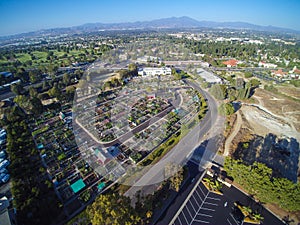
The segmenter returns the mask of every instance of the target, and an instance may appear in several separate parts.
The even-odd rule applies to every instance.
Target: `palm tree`
[[[246,217],[252,214],[252,209],[251,208],[246,206],[242,206],[242,209],[245,215],[245,217]]]
[[[218,181],[216,179],[212,187],[214,191],[220,191],[222,187],[222,184]]]
[[[204,178],[203,181],[207,183],[205,184],[207,184],[209,189],[212,190],[213,190],[214,183],[212,179],[208,178]]]
[[[264,217],[262,217],[262,215],[256,212],[252,214],[252,218],[256,221],[260,221],[259,222],[263,221]]]

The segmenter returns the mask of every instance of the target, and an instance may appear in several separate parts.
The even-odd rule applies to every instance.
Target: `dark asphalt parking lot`
[[[195,182],[195,184],[198,184],[190,196],[182,210],[178,212],[173,219],[171,224],[178,225],[189,225],[193,224],[198,225],[202,224],[225,225],[233,225],[246,224],[248,223],[239,222],[237,218],[232,215],[234,204],[237,201],[244,205],[249,206],[254,210],[259,212],[264,218],[263,224],[278,225],[283,225],[284,223],[264,208],[258,203],[253,200],[248,196],[243,193],[234,187],[229,188],[224,185],[222,189],[223,195],[219,195],[208,191],[201,182]]]

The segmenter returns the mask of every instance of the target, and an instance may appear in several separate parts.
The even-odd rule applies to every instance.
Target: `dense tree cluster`
[[[232,115],[235,111],[232,103],[228,102],[230,103],[224,103],[219,106],[219,110],[218,108],[220,114],[228,116],[228,115]]]
[[[184,179],[184,172],[183,168],[179,165],[178,164],[170,163],[165,166],[165,177],[168,178],[169,178],[170,186],[173,189],[177,192],[178,192],[182,183]]]
[[[210,92],[216,99],[221,100],[228,99],[232,101],[237,100],[242,100],[250,98],[253,93],[254,90],[260,85],[260,81],[254,78],[247,82],[246,82],[241,78],[237,78],[239,79],[229,79],[229,80],[231,84],[230,85],[216,84],[211,86]]]
[[[266,203],[274,203],[283,209],[290,211],[300,211],[300,187],[299,183],[296,184],[286,178],[274,177],[272,169],[261,163],[255,162],[251,165],[247,165],[241,160],[235,160],[230,158],[226,158],[224,168],[227,171],[228,175],[233,177],[235,181],[241,185],[251,194],[258,198],[261,202]]]
[[[51,183],[48,179],[47,173],[41,162],[38,150],[37,150],[29,128],[26,122],[26,115],[17,107],[12,107],[10,111],[6,115],[5,121],[3,120],[1,125],[6,125],[7,133],[7,151],[11,161],[9,168],[12,180],[12,187],[11,189],[14,200],[12,200],[17,211],[17,218],[18,224],[51,224],[57,216],[59,211],[58,202]]]
[[[103,194],[98,197],[92,205],[88,206],[87,211],[89,217],[92,224],[102,225],[117,225],[122,224],[126,225],[137,224],[141,221],[141,218],[136,211],[130,204],[130,198],[115,193],[113,194],[109,194],[105,195]]]

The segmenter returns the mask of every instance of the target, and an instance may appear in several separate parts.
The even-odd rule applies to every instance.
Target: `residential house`
[[[234,59],[232,59],[227,61],[221,62],[228,67],[236,67],[238,63],[238,61]]]

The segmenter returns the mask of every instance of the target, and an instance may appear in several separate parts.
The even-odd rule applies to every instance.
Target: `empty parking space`
[[[221,204],[222,206],[221,200],[217,194],[208,191],[201,182],[200,182],[194,190],[192,194],[179,214],[175,220],[173,224],[178,225],[202,224],[211,224],[216,210]]]

